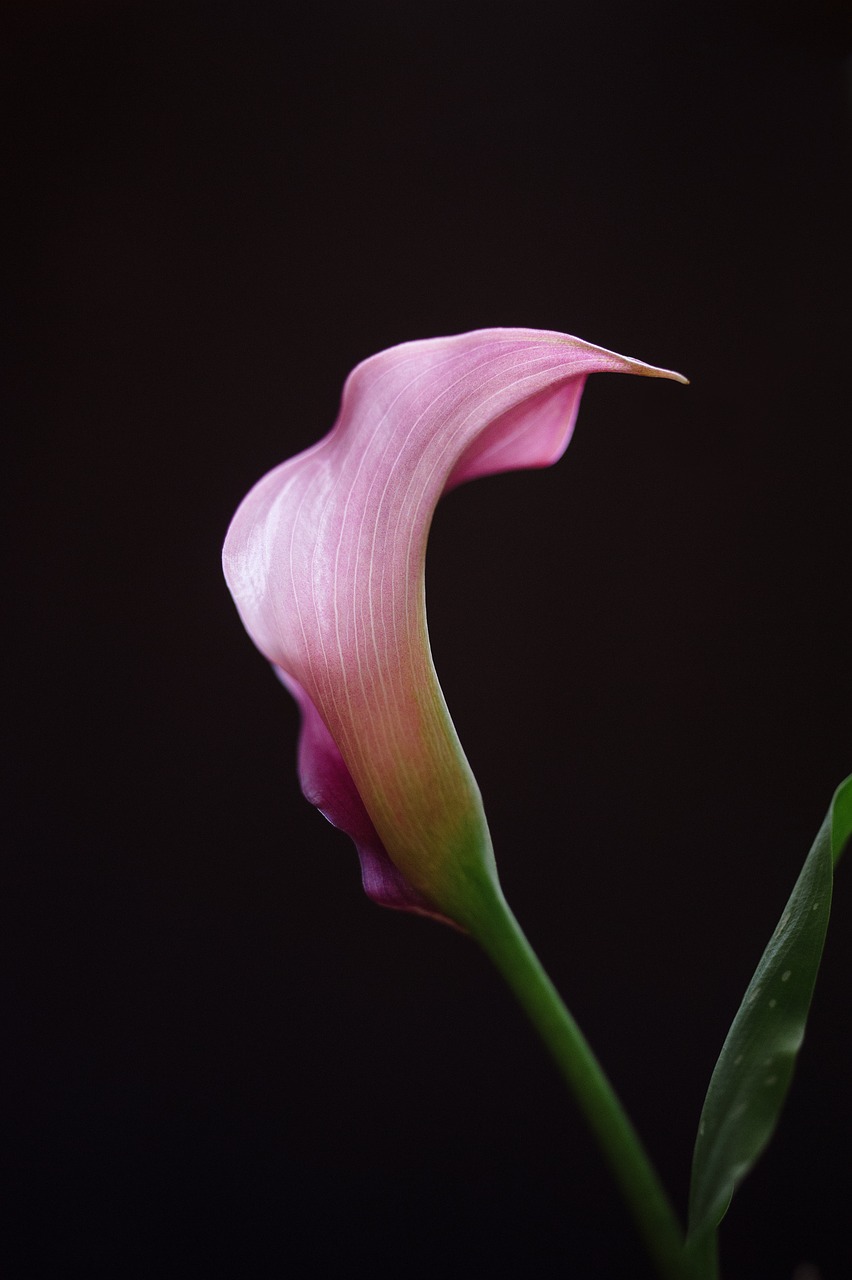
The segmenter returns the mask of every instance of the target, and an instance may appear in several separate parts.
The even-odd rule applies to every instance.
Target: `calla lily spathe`
[[[546,466],[558,460],[570,440],[586,377],[604,371],[684,380],[679,376],[559,333],[522,329],[492,329],[396,346],[362,362],[346,380],[337,424],[319,443],[271,471],[252,489],[235,514],[223,549],[226,578],[247,631],[296,699],[303,715],[298,767],[305,796],[357,843],[366,893],[382,904],[445,918],[471,930],[498,882],[480,794],[447,710],[432,662],[426,623],[424,572],[428,529],[440,495],[467,479],[507,470]]]

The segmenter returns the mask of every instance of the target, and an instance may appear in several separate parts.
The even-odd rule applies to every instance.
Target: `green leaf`
[[[852,775],[839,786],[778,925],[760,961],[729,1032],[711,1078],[700,1121],[693,1162],[689,1218],[690,1247],[699,1253],[724,1216],[737,1187],[753,1166],[774,1131],[792,1077],[796,1056],[803,1041],[806,1021],[821,958],[830,910],[834,867],[852,833]]]

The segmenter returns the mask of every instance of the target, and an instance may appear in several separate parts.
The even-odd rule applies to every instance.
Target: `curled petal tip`
[[[689,385],[689,379],[675,371],[649,365],[635,357],[623,357],[632,367],[626,371],[642,376],[672,380],[685,385]]]

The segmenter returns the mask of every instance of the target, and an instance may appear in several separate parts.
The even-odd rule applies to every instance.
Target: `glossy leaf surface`
[[[767,1144],[777,1124],[801,1045],[824,944],[830,911],[834,868],[852,834],[852,775],[839,786],[776,929],[760,961],[732,1025],[711,1078],[700,1121],[693,1162],[689,1223],[689,1239],[698,1249],[714,1231],[726,1213],[734,1193]]]

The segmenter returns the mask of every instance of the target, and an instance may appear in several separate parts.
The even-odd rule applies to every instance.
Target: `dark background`
[[[436,516],[429,563],[430,622],[438,672],[483,791],[508,898],[615,1081],[682,1208],[698,1108],[724,1032],[838,782],[852,767],[850,579],[850,22],[844,3],[800,6],[452,3],[319,5],[22,1],[7,7],[2,55],[10,286],[4,292],[9,413],[6,590],[12,791],[2,1094],[7,1114],[4,1274],[137,1276],[480,1275],[499,1268],[535,1277],[647,1275],[622,1207],[546,1055],[475,946],[445,928],[375,908],[362,896],[354,851],[299,796],[294,769],[296,712],[243,633],[221,578],[218,551],[233,508],[261,473],[329,429],[345,375],[357,360],[398,341],[499,324],[555,328],[686,373],[692,386],[600,376],[589,384],[574,442],[556,469],[486,480],[451,494]],[[726,1278],[786,1277],[808,1260],[829,1280],[850,1275],[852,886],[845,867],[809,1034],[787,1112],[770,1153],[742,1189],[722,1232]]]

